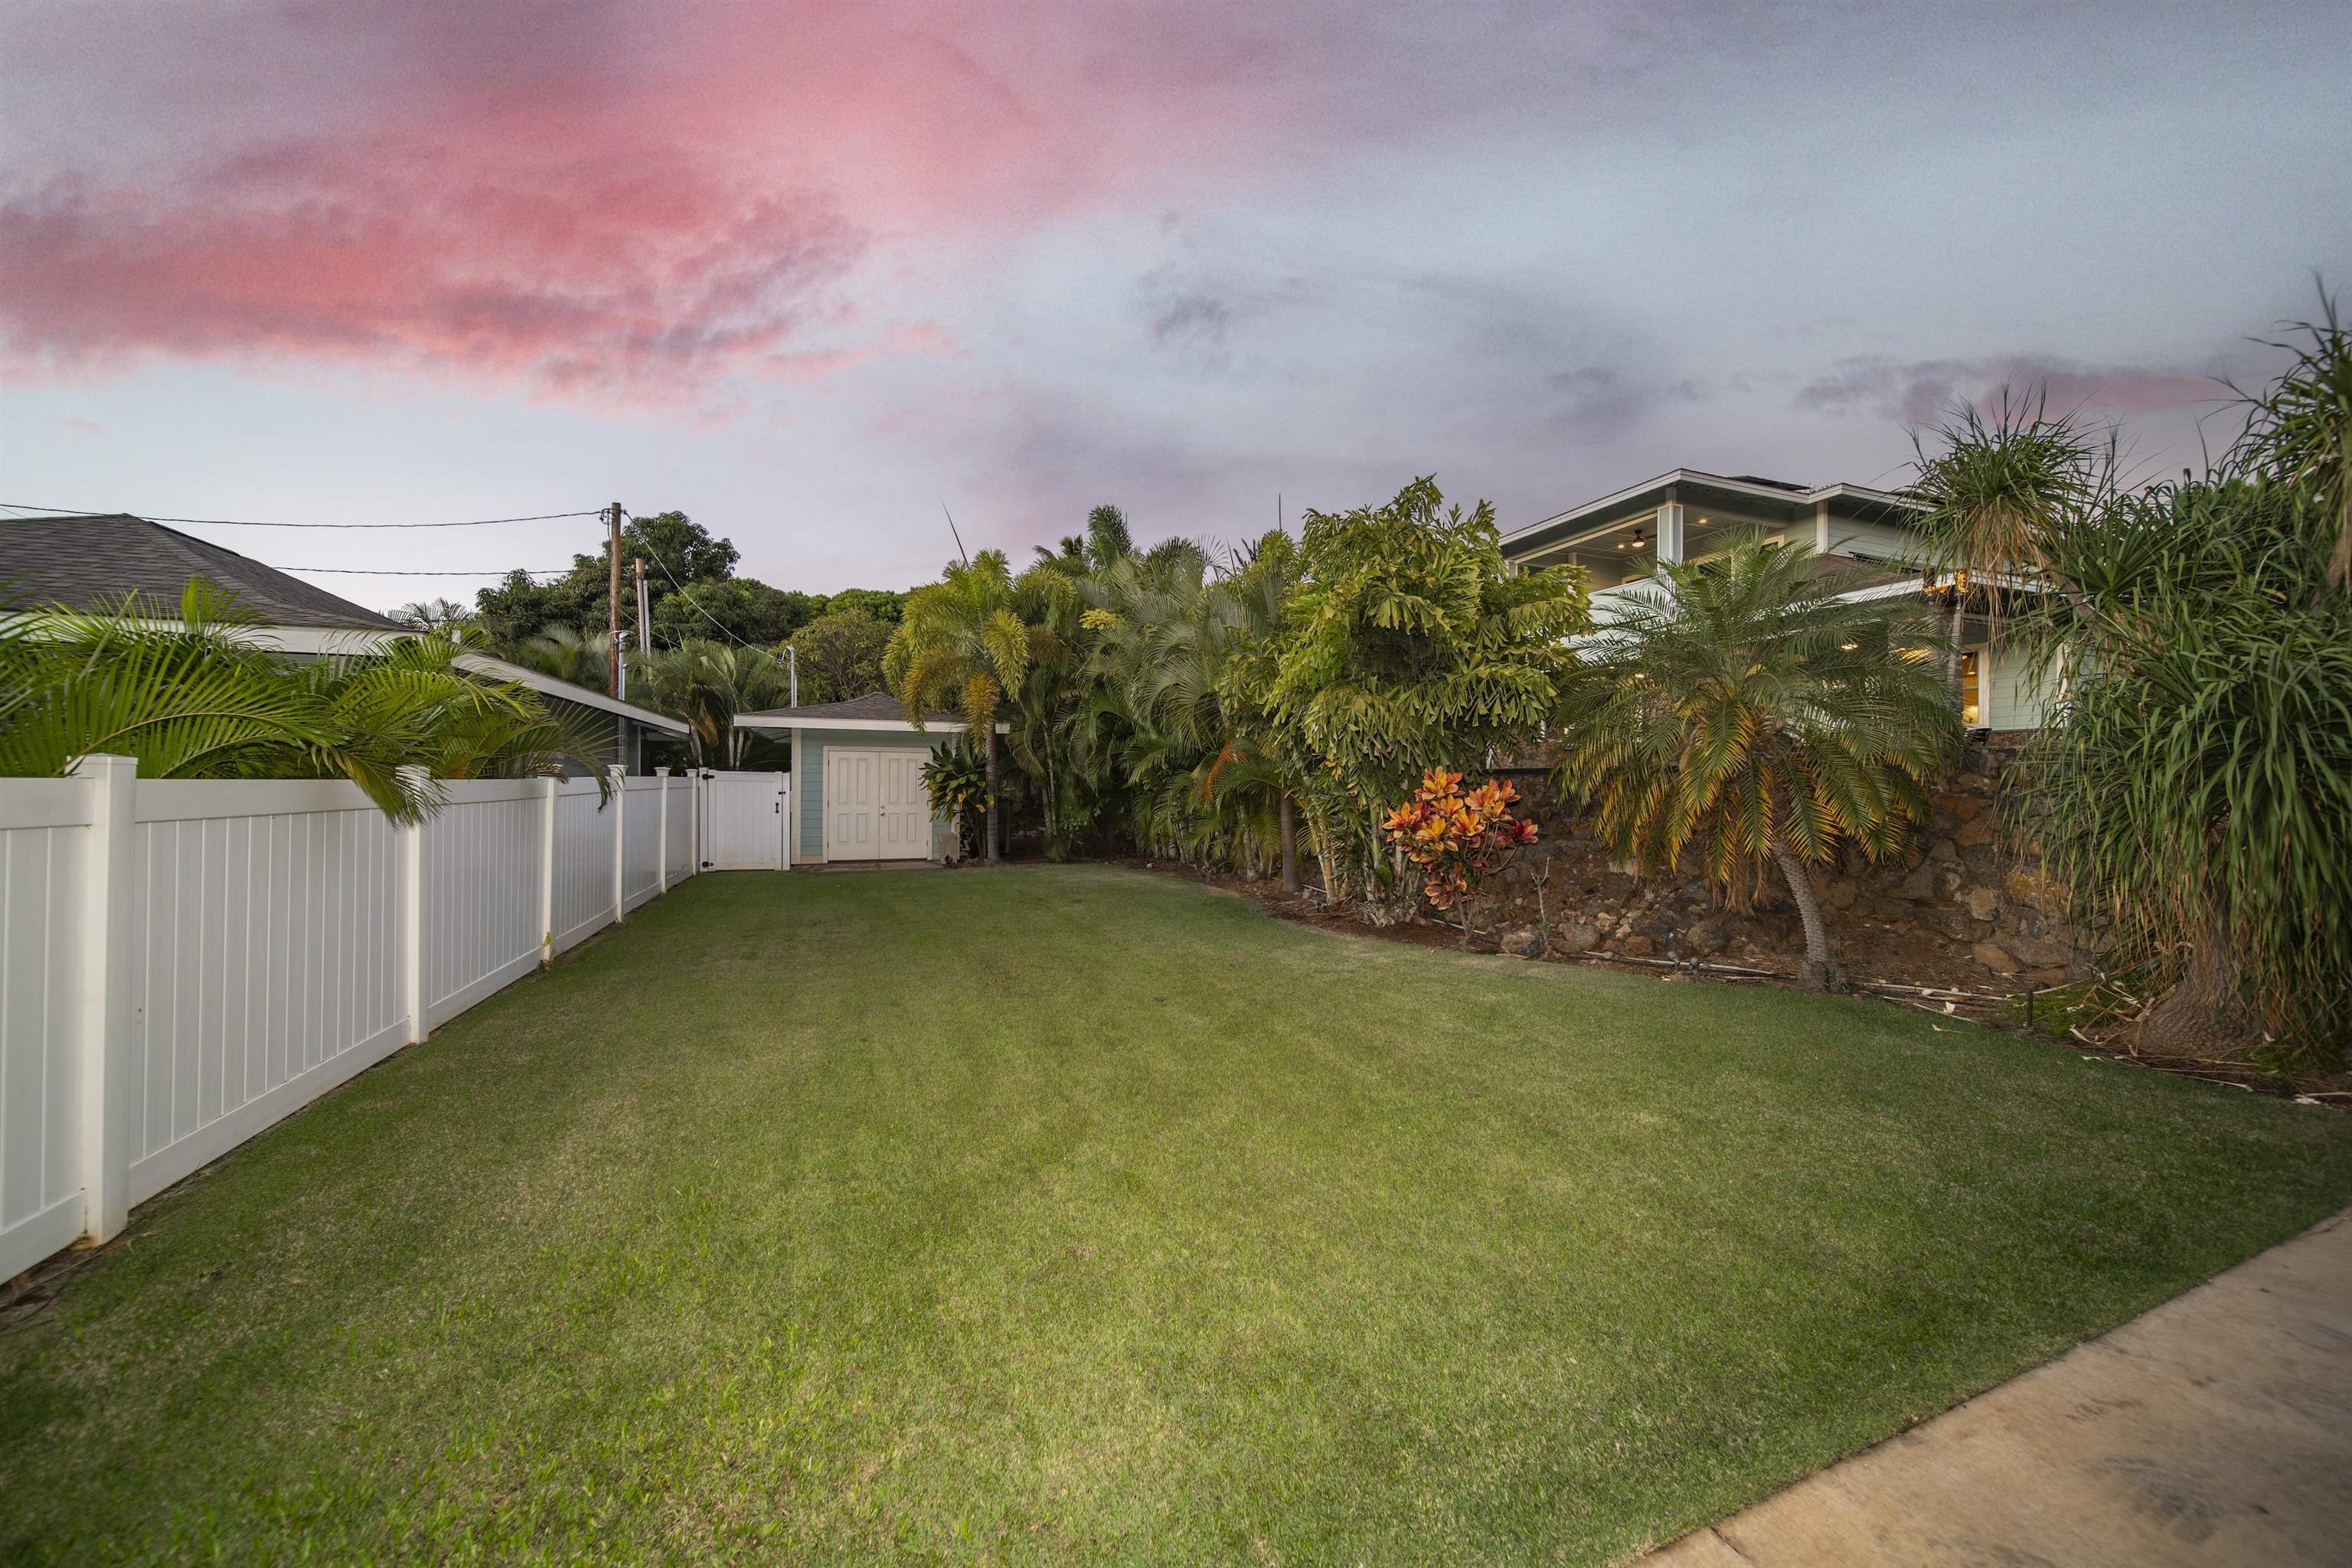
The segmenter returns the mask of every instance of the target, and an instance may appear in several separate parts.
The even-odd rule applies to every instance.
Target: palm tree
[[[0,630],[0,775],[56,776],[94,752],[132,755],[146,778],[348,778],[389,815],[407,822],[430,813],[441,800],[435,779],[558,773],[568,758],[594,768],[595,741],[555,715],[528,689],[472,675],[457,663],[467,647],[463,636],[445,632],[394,641],[363,653],[291,664],[251,640],[259,620],[218,586],[198,578],[184,590],[176,626],[158,626],[130,600],[92,612],[37,608]]]
[[[1916,476],[1912,494],[1927,505],[1920,521],[1929,542],[1929,564],[1952,574],[1944,632],[1946,680],[1950,700],[1958,707],[1962,682],[1962,624],[1970,598],[1980,597],[1996,631],[2001,616],[2005,574],[2038,574],[2045,563],[2044,544],[2063,520],[2079,513],[2101,489],[2098,457],[2088,432],[2071,415],[2049,416],[2042,397],[2013,397],[2006,389],[1990,416],[1969,404],[1928,433],[1941,448],[1931,456],[1919,433],[1914,432]]]
[[[640,682],[632,694],[688,723],[690,755],[697,766],[740,767],[753,736],[735,724],[736,714],[781,705],[788,698],[789,674],[782,661],[761,649],[691,638],[676,647],[631,654],[631,668]]]
[[[550,625],[523,641],[513,651],[514,661],[560,679],[599,691],[605,691],[610,684],[610,633],[605,631],[586,632],[563,625]]]
[[[986,862],[992,865],[1001,860],[1003,840],[997,763],[996,716],[1008,693],[1020,688],[1031,658],[1031,627],[1015,610],[1016,589],[1007,559],[1002,551],[985,550],[967,562],[950,564],[941,581],[911,591],[885,658],[885,678],[918,731],[933,703],[953,703],[961,713],[968,729],[981,731],[988,785]]]
[[[1843,989],[1808,870],[1850,845],[1874,859],[1898,849],[1926,809],[1922,779],[1958,752],[1959,721],[1925,653],[1933,637],[1920,611],[1897,600],[1842,602],[1812,584],[1810,550],[1750,541],[1706,563],[1661,563],[1666,593],[1629,598],[1573,672],[1562,714],[1561,785],[1595,808],[1601,837],[1648,874],[1671,875],[1686,845],[1701,845],[1706,875],[1737,903],[1761,889],[1767,866],[1779,869],[1804,927],[1806,982],[1819,989]]]

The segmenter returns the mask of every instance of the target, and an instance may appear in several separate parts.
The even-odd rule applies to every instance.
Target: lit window
[[[1963,651],[1961,662],[1961,714],[1964,724],[1973,726],[1980,723],[1980,656],[1979,650]]]

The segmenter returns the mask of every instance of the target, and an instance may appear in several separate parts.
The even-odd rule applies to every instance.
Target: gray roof
[[[821,726],[828,721],[907,721],[908,715],[898,699],[886,692],[877,690],[856,698],[828,703],[776,709],[747,713],[742,716]],[[945,712],[929,712],[925,716],[926,724],[961,724],[961,716]]]
[[[80,611],[113,605],[126,595],[136,595],[139,611],[156,618],[176,618],[189,581],[200,575],[234,593],[244,606],[267,625],[375,631],[404,630],[396,621],[232,551],[130,514],[0,519],[0,601],[22,607],[56,605]]]

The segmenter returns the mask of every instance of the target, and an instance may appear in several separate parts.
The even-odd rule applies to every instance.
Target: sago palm
[[[1809,550],[1751,541],[1706,563],[1662,563],[1663,594],[1630,597],[1571,675],[1561,717],[1560,784],[1594,808],[1598,831],[1614,852],[1653,875],[1672,876],[1685,849],[1696,848],[1710,880],[1738,901],[1764,885],[1766,868],[1777,868],[1803,922],[1806,982],[1821,989],[1843,988],[1809,872],[1850,846],[1874,859],[1899,849],[1925,811],[1924,778],[1958,753],[1958,719],[1926,652],[1933,637],[1917,605],[1906,600],[1842,601],[1813,585]]]

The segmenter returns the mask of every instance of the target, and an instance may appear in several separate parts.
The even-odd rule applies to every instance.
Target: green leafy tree
[[[1483,763],[1489,752],[1530,744],[1558,704],[1563,676],[1573,662],[1567,640],[1590,623],[1581,575],[1566,567],[1516,574],[1503,559],[1490,506],[1447,507],[1433,479],[1423,477],[1381,507],[1305,514],[1299,549],[1300,584],[1290,594],[1260,697],[1265,721],[1292,754],[1313,764],[1305,788],[1313,826],[1326,854],[1354,864],[1373,918],[1398,918],[1409,904],[1387,863],[1378,825],[1427,770],[1464,763]]]
[[[864,608],[829,610],[797,631],[792,638],[801,678],[801,700],[805,703],[846,700],[884,688],[882,665],[893,626]]]
[[[1809,549],[1749,541],[1705,563],[1661,563],[1655,590],[1631,595],[1585,649],[1559,712],[1561,786],[1593,808],[1600,837],[1649,876],[1674,876],[1686,847],[1697,847],[1706,876],[1737,904],[1745,904],[1776,868],[1803,923],[1806,982],[1821,989],[1843,989],[1808,868],[1830,863],[1847,845],[1874,859],[1903,848],[1925,810],[1924,779],[1958,754],[1959,718],[1928,655],[1935,637],[1922,606],[1903,599],[1843,602],[1815,585]]]

